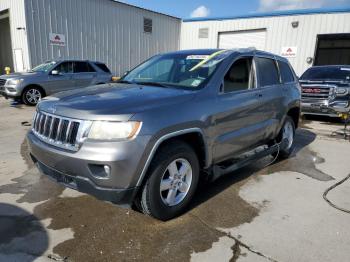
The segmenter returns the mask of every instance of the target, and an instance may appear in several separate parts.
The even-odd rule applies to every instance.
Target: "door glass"
[[[294,76],[291,70],[289,65],[287,63],[280,61],[278,61],[279,66],[282,80],[283,83],[287,83],[294,82]]]
[[[90,72],[89,69],[89,64],[86,62],[74,62],[74,73],[79,73]]]
[[[276,65],[275,60],[269,58],[265,58],[257,57],[256,60],[256,64],[258,69],[259,75],[259,83],[260,87],[269,86],[273,85],[280,84],[279,74]]]
[[[73,63],[71,62],[64,62],[60,64],[53,70],[57,70],[57,71],[62,74],[73,73]]]
[[[238,60],[232,65],[230,69],[227,73],[224,78],[224,93],[228,93],[236,91],[245,90],[246,90],[254,86],[254,76],[252,73],[252,58],[243,58]]]

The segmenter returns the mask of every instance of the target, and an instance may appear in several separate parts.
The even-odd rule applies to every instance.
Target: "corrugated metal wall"
[[[26,23],[24,3],[25,0],[0,0],[0,12],[2,11],[9,10],[10,28],[11,36],[12,52],[12,56],[15,49],[20,49],[23,55],[22,60],[23,58],[24,71],[30,67],[30,63],[28,51],[27,35],[27,31],[22,29],[20,31],[16,28],[26,28]],[[16,62],[14,58],[14,64]]]
[[[155,54],[179,49],[179,42],[181,26],[181,20],[109,0],[26,0],[26,6],[28,29],[28,35],[31,53],[31,60],[33,66],[48,60],[62,58],[87,59],[98,60],[106,63],[114,73],[119,75]],[[49,45],[49,33],[65,34],[66,46],[62,47]],[[143,17],[153,19],[153,33],[149,34],[143,32]]]
[[[300,75],[310,66],[306,61],[307,57],[314,57],[317,34],[342,33],[350,33],[350,13],[338,13],[336,14],[323,14],[270,17],[229,20],[213,21],[200,21],[184,22],[182,26],[181,35],[181,49],[202,48],[218,48],[218,33],[223,32],[246,30],[266,29],[267,33],[266,46],[265,50],[277,54],[281,54],[281,48],[287,46],[298,46],[298,51],[297,56],[289,59],[295,70]],[[209,28],[209,37],[206,39],[198,39],[198,33],[199,28],[205,28]],[[299,27],[293,28],[291,24],[294,21],[299,21]]]

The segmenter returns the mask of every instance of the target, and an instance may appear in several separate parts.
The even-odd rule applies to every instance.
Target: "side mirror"
[[[121,78],[122,77],[116,76],[112,76],[111,80],[114,82],[119,81]]]
[[[57,76],[61,74],[60,73],[58,70],[52,70],[51,73],[51,75]]]
[[[131,71],[127,71],[125,72],[124,72],[123,76],[125,76]]]

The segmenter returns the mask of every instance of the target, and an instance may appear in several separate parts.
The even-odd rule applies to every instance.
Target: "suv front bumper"
[[[122,142],[100,143],[86,143],[76,152],[66,151],[47,144],[38,138],[30,131],[27,136],[27,139],[31,157],[38,168],[43,174],[63,185],[81,192],[93,195],[99,199],[109,201],[121,205],[130,206],[138,189],[136,185],[144,163],[146,158],[146,147],[149,141],[149,136],[140,136],[131,141]],[[109,166],[111,171],[108,177],[99,176],[105,165]]]

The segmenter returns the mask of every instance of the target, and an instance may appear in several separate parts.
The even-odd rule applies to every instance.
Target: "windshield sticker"
[[[208,58],[210,56],[208,55],[190,55],[186,57],[186,60],[204,60]]]
[[[339,70],[346,71],[350,71],[350,68],[342,68]]]
[[[200,80],[197,79],[193,81],[191,85],[195,87],[197,87],[199,84],[200,86],[201,80]]]

